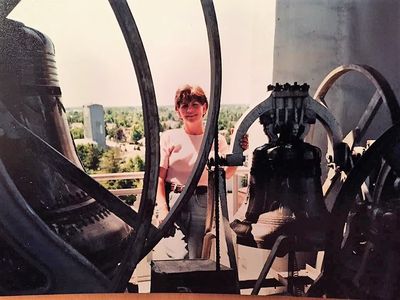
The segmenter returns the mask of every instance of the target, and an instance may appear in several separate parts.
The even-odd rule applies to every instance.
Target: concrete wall
[[[276,19],[273,78],[274,82],[306,82],[311,85],[310,94],[312,96],[322,80],[331,70],[342,64],[367,64],[378,70],[389,81],[398,99],[400,95],[400,2],[396,0],[277,0],[276,7]],[[328,105],[346,132],[355,126],[359,118],[364,111],[374,91],[371,84],[361,76],[356,74],[346,74],[330,91],[326,98]],[[367,134],[369,138],[375,138],[389,126],[387,111],[382,108],[377,117],[377,121],[371,124],[371,129]],[[316,143],[324,145],[325,139],[323,131],[318,129]]]

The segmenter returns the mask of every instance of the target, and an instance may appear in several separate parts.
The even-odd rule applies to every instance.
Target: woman
[[[204,127],[203,123],[208,107],[207,99],[202,88],[198,86],[186,85],[177,90],[175,97],[175,109],[179,117],[183,122],[183,128],[169,130],[164,132],[161,136],[160,145],[161,155],[157,199],[158,223],[162,222],[177,199],[193,169],[195,163],[198,156],[204,133]],[[207,171],[204,170],[197,187],[193,195],[181,212],[179,218],[176,222],[183,234],[187,247],[187,251],[180,249],[171,249],[174,254],[166,254],[170,257],[177,258],[188,258],[192,259],[201,257],[201,253],[204,235],[207,203],[207,186],[208,182]],[[227,142],[223,136],[219,134],[219,150],[220,154],[226,154],[228,150]],[[226,177],[229,178],[233,175],[236,169],[235,167],[226,167]],[[248,149],[248,144],[247,135],[241,140],[241,145],[243,149]],[[182,247],[183,243],[177,242],[175,247]],[[165,186],[170,192],[167,197]],[[175,240],[179,239],[178,234],[175,234]]]

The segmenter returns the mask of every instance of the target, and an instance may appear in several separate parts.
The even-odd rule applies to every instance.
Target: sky
[[[62,100],[66,107],[78,107],[89,104],[101,104],[106,107],[115,106],[141,106],[140,95],[133,67],[124,39],[110,5],[107,0],[22,0],[8,17],[20,21],[46,34],[54,42],[60,84],[63,95]],[[207,34],[200,0],[132,0],[128,2],[145,47],[154,83],[158,105],[172,105],[176,89],[186,83],[197,84],[203,87],[208,95],[210,86],[210,67]],[[275,14],[275,0],[214,0],[221,41],[222,61],[222,91],[221,104],[256,104],[266,98],[268,85],[272,79],[272,66]]]

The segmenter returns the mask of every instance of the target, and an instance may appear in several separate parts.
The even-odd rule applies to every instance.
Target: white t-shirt
[[[190,135],[185,132],[183,128],[175,129],[168,130],[162,133],[160,139],[160,167],[167,169],[166,181],[182,185],[185,185],[188,178],[191,174],[198,155],[204,134],[198,135]],[[218,143],[220,156],[227,153],[229,148],[227,143],[225,137],[219,134],[218,136],[219,144]],[[204,170],[198,184],[208,186],[208,174],[206,170]],[[210,154],[212,154],[214,148],[213,146]]]

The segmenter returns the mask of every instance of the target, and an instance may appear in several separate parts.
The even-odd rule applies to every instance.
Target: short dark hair
[[[193,101],[197,101],[202,105],[206,103],[208,107],[208,101],[203,90],[200,86],[194,86],[187,84],[177,90],[175,96],[175,109],[177,110],[181,105],[182,104],[186,103],[187,104]]]

